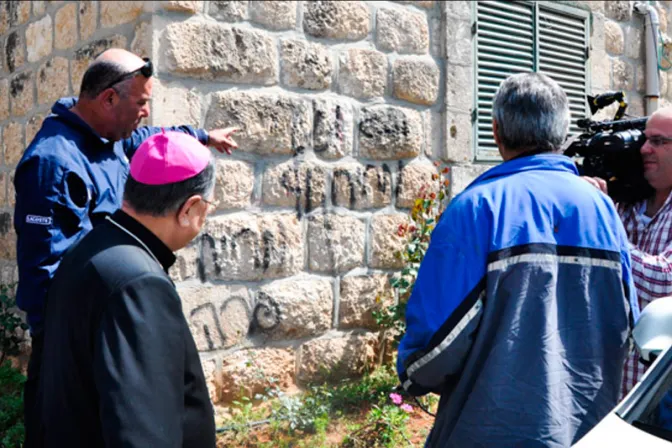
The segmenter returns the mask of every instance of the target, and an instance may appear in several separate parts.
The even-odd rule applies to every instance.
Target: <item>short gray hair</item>
[[[497,136],[501,145],[506,149],[512,151],[521,151],[537,149],[552,151],[559,150],[566,138],[568,133],[570,119],[569,104],[566,94],[556,82],[546,75],[539,73],[521,73],[510,76],[500,85],[493,99],[493,118],[497,124]]]
[[[207,199],[212,193],[215,186],[215,165],[212,157],[205,169],[195,176],[180,182],[163,185],[150,185],[139,183],[129,174],[125,185],[124,196],[124,201],[128,203],[131,208],[138,213],[157,217],[166,216],[178,210],[191,196],[200,195]]]

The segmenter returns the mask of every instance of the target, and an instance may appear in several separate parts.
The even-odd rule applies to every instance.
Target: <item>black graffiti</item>
[[[295,196],[296,200],[295,207],[297,215],[299,219],[305,214],[309,213],[317,207],[324,204],[324,198],[318,203],[313,203],[313,169],[309,168],[305,169],[305,179],[301,179],[300,169],[296,167],[292,167],[283,172],[280,181],[283,188],[289,193]]]
[[[268,294],[260,292],[253,310],[245,297],[233,296],[225,300],[218,308],[211,302],[205,303],[193,309],[189,314],[190,322],[198,321],[199,327],[197,331],[202,331],[207,346],[206,350],[211,351],[226,347],[229,342],[224,330],[232,323],[223,319],[228,315],[227,310],[234,303],[242,305],[247,323],[247,335],[264,334],[272,331],[281,323],[281,310],[279,304]]]
[[[358,200],[360,201],[369,195],[369,179],[375,176],[375,188],[380,192],[384,194],[389,193],[391,189],[391,170],[387,164],[382,164],[382,170],[373,165],[368,164],[363,172],[362,168],[358,168],[353,172],[346,169],[337,169],[334,171],[332,185],[332,202],[337,205],[344,205],[338,196],[339,189],[335,186],[343,177],[347,183],[348,197],[348,204],[351,209],[356,208]]]

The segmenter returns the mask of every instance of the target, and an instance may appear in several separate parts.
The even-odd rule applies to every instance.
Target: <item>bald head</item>
[[[650,120],[655,117],[658,119],[663,119],[667,121],[672,119],[672,107],[668,106],[663,108],[658,109],[650,116],[649,120]]]
[[[113,48],[105,51],[98,56],[89,66],[83,77],[80,92],[80,97],[87,99],[94,99],[115,81],[143,66],[145,62],[138,56],[126,50],[118,48]],[[117,91],[123,95],[127,93],[129,84],[128,80],[123,80],[114,86]]]

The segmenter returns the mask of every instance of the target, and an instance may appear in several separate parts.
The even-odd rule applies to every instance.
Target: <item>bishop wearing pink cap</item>
[[[44,447],[139,446],[153,447],[174,446],[201,448],[215,446],[214,415],[196,346],[182,311],[181,300],[168,274],[175,259],[173,252],[184,247],[198,234],[211,210],[215,179],[214,161],[209,149],[187,133],[163,132],[148,138],[138,149],[132,160],[121,209],[85,236],[62,260],[47,298],[44,353],[40,389]]]

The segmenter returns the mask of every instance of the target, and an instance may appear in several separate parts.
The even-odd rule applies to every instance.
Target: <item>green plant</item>
[[[396,257],[403,260],[404,266],[401,272],[391,277],[390,284],[397,294],[398,298],[397,304],[372,312],[377,324],[382,328],[392,333],[393,349],[397,346],[405,331],[405,314],[406,306],[417,277],[419,268],[428,248],[432,233],[446,207],[449,196],[449,181],[447,177],[449,173],[449,167],[444,167],[432,176],[432,184],[424,185],[410,212],[409,223],[400,225],[396,232],[397,236],[407,239],[404,250],[394,253]],[[381,302],[384,297],[378,297],[377,302]],[[435,166],[440,169],[440,164],[436,161]]]
[[[14,297],[9,293],[13,290],[13,286],[0,285],[0,415],[0,447],[20,447],[23,442],[24,433],[23,416],[23,405],[22,394],[25,377],[20,371],[13,366],[9,357],[15,356],[20,353],[20,344],[22,340],[19,336],[18,330],[27,330],[27,325],[14,313],[15,305]]]

